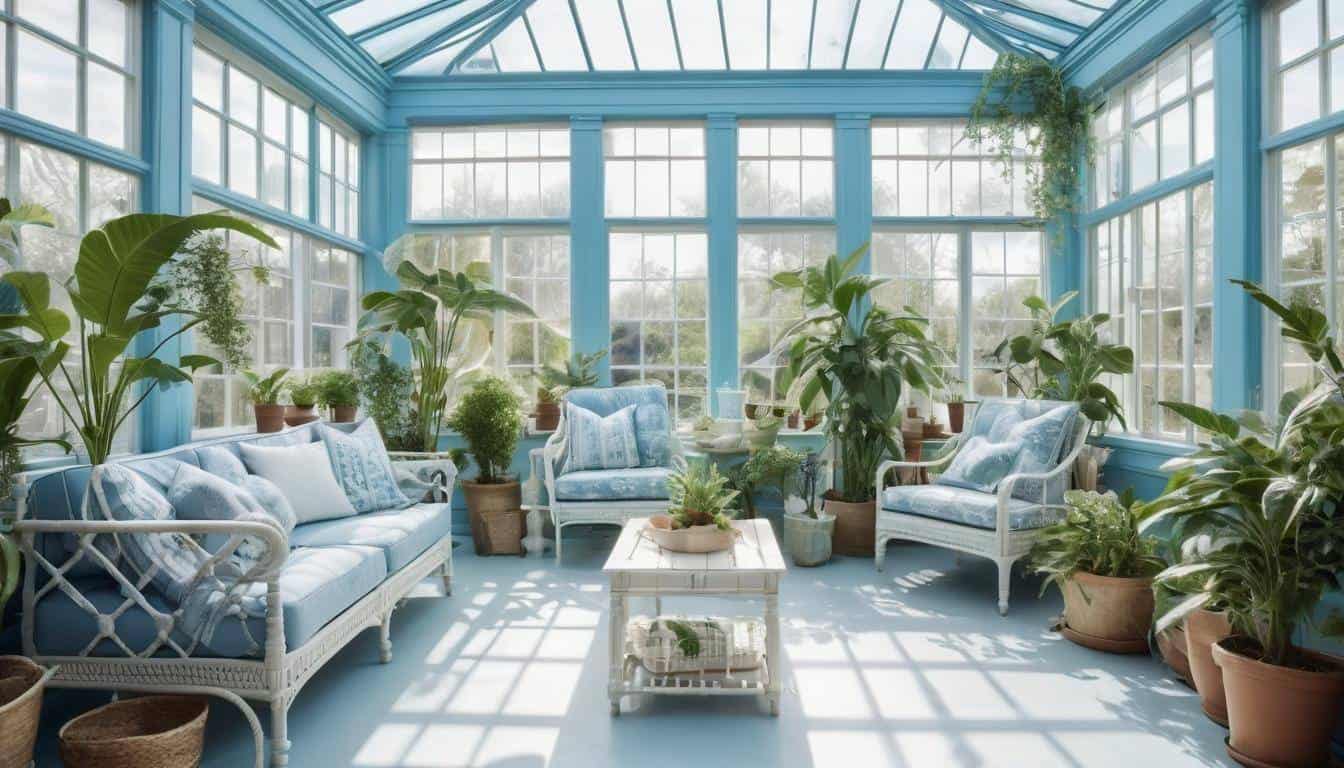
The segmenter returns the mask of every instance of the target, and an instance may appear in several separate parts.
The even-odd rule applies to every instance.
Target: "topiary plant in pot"
[[[1242,763],[1295,766],[1324,765],[1329,757],[1330,738],[1344,698],[1344,668],[1338,660],[1296,645],[1295,632],[1312,621],[1323,595],[1340,587],[1339,575],[1344,569],[1344,364],[1325,315],[1303,302],[1286,306],[1250,283],[1235,281],[1281,321],[1283,338],[1295,342],[1314,364],[1320,382],[1309,394],[1291,393],[1287,417],[1277,429],[1267,428],[1258,414],[1233,418],[1185,403],[1163,402],[1163,406],[1210,435],[1209,442],[1191,455],[1163,465],[1175,473],[1164,495],[1149,504],[1145,525],[1172,524],[1183,539],[1182,560],[1158,575],[1159,582],[1198,577],[1202,587],[1167,611],[1157,622],[1159,632],[1213,602],[1224,606],[1234,635],[1213,645],[1213,660],[1221,668],[1227,703],[1230,754]],[[1318,626],[1325,636],[1344,636],[1344,622],[1335,614]]]
[[[281,367],[264,376],[255,371],[245,370],[241,374],[247,385],[246,396],[253,406],[256,428],[259,433],[277,432],[284,428],[284,419],[286,406],[279,402],[284,390],[289,369]]]
[[[357,378],[352,372],[343,370],[328,370],[317,374],[314,379],[318,392],[318,401],[321,406],[329,410],[331,422],[348,423],[356,420],[359,400],[359,386]]]
[[[480,554],[490,554],[483,517],[497,512],[513,512],[522,508],[521,487],[518,481],[507,473],[524,424],[521,399],[508,382],[495,376],[486,376],[475,382],[460,399],[447,422],[448,426],[461,435],[477,468],[475,480],[461,482],[468,508],[476,551]]]

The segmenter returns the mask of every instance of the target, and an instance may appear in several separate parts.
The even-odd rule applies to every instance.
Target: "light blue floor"
[[[1150,658],[1106,655],[1077,647],[1046,630],[1060,603],[1054,594],[1038,600],[1036,582],[1017,581],[1012,612],[1004,619],[996,614],[993,564],[922,546],[893,544],[884,574],[874,573],[871,560],[838,558],[820,569],[791,569],[782,592],[785,691],[780,718],[767,717],[763,704],[747,699],[671,698],[631,701],[619,719],[609,718],[606,697],[606,591],[600,568],[612,539],[600,537],[568,545],[563,569],[547,559],[476,558],[467,546],[457,548],[454,597],[412,600],[393,618],[394,661],[379,664],[376,630],[358,637],[302,690],[291,713],[292,762],[298,768],[424,766],[493,766],[499,768],[636,766],[689,768],[919,766],[1114,766],[1154,768],[1225,765],[1224,732],[1200,715],[1196,697]],[[251,766],[251,740],[241,716],[222,702],[212,708],[205,767]],[[105,698],[62,691],[51,696],[44,718],[41,766],[54,765],[56,726]],[[664,609],[749,614],[756,605],[668,601]]]

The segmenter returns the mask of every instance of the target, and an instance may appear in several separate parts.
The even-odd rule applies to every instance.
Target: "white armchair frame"
[[[998,608],[1001,615],[1007,615],[1010,594],[1012,565],[1028,553],[1045,529],[1011,530],[1009,504],[1015,485],[1023,481],[1042,480],[1042,494],[1050,482],[1069,472],[1070,480],[1074,464],[1081,452],[1092,423],[1079,412],[1073,431],[1073,448],[1053,469],[1044,473],[1018,473],[1009,475],[1000,481],[996,493],[996,526],[994,530],[883,509],[882,502],[888,472],[895,470],[940,470],[949,464],[964,446],[962,434],[950,441],[954,448],[935,460],[925,462],[885,461],[877,469],[875,482],[877,504],[875,550],[875,565],[878,572],[883,570],[888,542],[893,539],[929,544],[993,560],[998,567]],[[1032,506],[1041,509],[1063,509],[1065,505],[1041,503]]]

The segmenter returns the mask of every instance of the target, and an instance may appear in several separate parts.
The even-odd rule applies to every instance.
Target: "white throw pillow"
[[[335,477],[325,445],[321,442],[312,442],[295,446],[267,447],[240,444],[241,455],[250,472],[269,480],[278,487],[293,509],[300,525],[316,521],[354,516],[356,512]]]

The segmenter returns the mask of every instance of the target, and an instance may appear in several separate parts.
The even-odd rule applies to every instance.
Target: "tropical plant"
[[[565,362],[564,367],[549,365],[543,367],[538,375],[542,389],[538,390],[539,396],[543,390],[556,402],[570,389],[595,386],[599,380],[597,367],[608,353],[606,348],[588,354],[578,353]]]
[[[771,281],[777,289],[801,291],[806,315],[783,332],[780,344],[787,349],[789,366],[785,378],[786,390],[797,389],[799,406],[807,412],[818,398],[826,399],[827,437],[837,445],[841,476],[839,500],[861,504],[874,498],[873,475],[885,455],[903,456],[903,446],[896,436],[899,429],[898,410],[906,387],[926,392],[942,386],[937,346],[925,336],[926,320],[912,315],[897,315],[870,304],[872,291],[888,280],[855,273],[859,262],[867,248],[866,244],[843,259],[832,254],[823,265],[777,274]]]
[[[195,235],[213,229],[226,229],[246,234],[274,247],[279,245],[255,225],[223,213],[209,213],[183,217],[163,214],[135,214],[111,220],[83,237],[72,275],[63,285],[76,314],[77,323],[51,303],[51,279],[43,272],[13,271],[2,277],[18,294],[23,312],[0,316],[0,327],[26,329],[38,338],[26,352],[38,363],[39,376],[70,424],[74,424],[93,464],[106,462],[120,428],[148,397],[153,383],[162,388],[191,381],[191,370],[220,363],[205,355],[181,355],[175,364],[159,357],[168,343],[202,323],[201,314],[191,309],[165,306],[149,289],[160,269]],[[141,334],[159,328],[168,319],[181,319],[177,327],[164,330],[149,353],[141,357],[126,355]],[[65,337],[74,329],[78,348],[74,355]]]
[[[13,268],[21,267],[21,251],[22,247],[21,232],[23,227],[32,225],[48,227],[55,227],[55,219],[52,213],[42,205],[34,203],[21,204],[15,208],[8,198],[0,198],[0,259]]]
[[[412,396],[422,450],[435,451],[449,397],[449,386],[459,370],[455,356],[460,354],[458,336],[466,323],[488,324],[496,311],[534,317],[531,307],[511,295],[492,289],[489,284],[488,266],[476,263],[469,265],[466,272],[455,273],[443,268],[429,274],[409,260],[404,260],[395,269],[401,288],[396,291],[374,291],[364,296],[362,304],[366,311],[359,321],[359,333],[352,345],[368,344],[391,334],[400,334],[409,340],[418,386]],[[404,239],[388,249],[392,254],[413,246],[403,243]]]
[[[274,405],[278,404],[287,384],[286,378],[289,372],[288,368],[281,367],[273,371],[268,375],[264,376],[252,370],[245,370],[241,374],[247,386],[246,397],[254,405]]]
[[[293,376],[287,383],[285,389],[292,404],[301,408],[308,408],[316,405],[320,398],[320,389],[316,376]]]
[[[1282,322],[1282,337],[1296,343],[1315,367],[1321,381],[1309,393],[1289,392],[1280,407],[1283,422],[1271,428],[1259,414],[1223,415],[1190,404],[1164,401],[1161,405],[1207,433],[1210,438],[1194,453],[1163,465],[1173,475],[1163,496],[1148,504],[1144,527],[1169,524],[1180,542],[1181,560],[1157,575],[1159,583],[1186,584],[1196,579],[1200,586],[1158,618],[1159,632],[1196,610],[1217,603],[1224,608],[1235,631],[1249,639],[1262,660],[1273,665],[1311,667],[1292,644],[1293,631],[1310,621],[1324,593],[1340,588],[1339,574],[1344,568],[1344,364],[1325,315],[1302,301],[1285,306],[1252,283],[1235,281]],[[1320,624],[1321,632],[1332,637],[1344,634],[1344,624],[1337,615]]]
[[[509,383],[496,376],[485,376],[474,383],[460,399],[447,423],[450,428],[460,433],[467,443],[469,452],[477,465],[478,473],[476,481],[483,484],[492,484],[508,482],[506,474],[524,424],[520,398]]]
[[[424,446],[417,428],[418,424],[412,401],[415,381],[412,372],[405,366],[398,364],[380,348],[364,346],[353,350],[351,358],[364,411],[373,419],[390,450],[403,451],[420,451]]]
[[[240,317],[246,312],[244,296],[238,278],[243,273],[262,286],[269,282],[269,268],[247,264],[245,253],[236,259],[230,252],[223,237],[213,232],[190,239],[171,261],[163,277],[151,284],[150,290],[156,293],[163,306],[193,311],[201,319],[197,330],[208,342],[228,371],[240,370],[250,363],[249,352],[253,337],[250,328]]]
[[[1098,313],[1069,320],[1058,319],[1062,309],[1079,295],[1075,290],[1062,296],[1053,306],[1038,296],[1028,297],[1022,304],[1030,310],[1032,321],[1031,328],[1027,333],[1003,339],[991,355],[1003,366],[995,371],[1004,374],[1010,386],[1028,397],[1078,402],[1083,413],[1091,420],[1103,425],[1114,419],[1126,427],[1121,401],[1116,393],[1097,379],[1106,374],[1128,374],[1134,370],[1134,354],[1132,348],[1103,341],[1099,332],[1110,320],[1110,314]]]
[[[754,518],[756,514],[755,502],[753,494],[761,490],[772,490],[778,493],[781,500],[787,496],[789,491],[796,483],[800,467],[806,456],[802,452],[775,444],[752,452],[746,461],[733,467],[729,472],[731,485],[739,492],[738,499],[746,516]]]
[[[1090,132],[1091,118],[1090,104],[1079,89],[1066,83],[1063,71],[1057,66],[1039,57],[1006,52],[985,77],[965,131],[966,137],[983,143],[995,153],[1005,174],[1010,173],[1024,154],[1039,156],[1039,163],[1027,163],[1027,191],[1032,208],[1038,218],[1047,221],[1076,210],[1081,169],[1091,162],[1094,150]]]
[[[356,406],[359,401],[359,384],[357,378],[352,372],[343,370],[328,370],[316,374],[312,380],[316,387],[318,404],[327,408]]]
[[[1103,495],[1096,492],[1071,490],[1065,493],[1066,515],[1062,521],[1043,530],[1039,539],[1030,552],[1031,568],[1047,577],[1042,585],[1042,594],[1051,584],[1063,590],[1065,582],[1077,572],[1116,578],[1133,578],[1153,576],[1167,565],[1158,553],[1158,541],[1139,533],[1140,507],[1130,490],[1121,497],[1112,492]]]
[[[711,461],[692,461],[671,474],[668,479],[670,505],[668,514],[673,519],[673,528],[686,528],[699,525],[713,525],[722,530],[729,530],[732,517],[731,503],[739,492],[729,488],[729,479],[718,471],[716,464]]]

